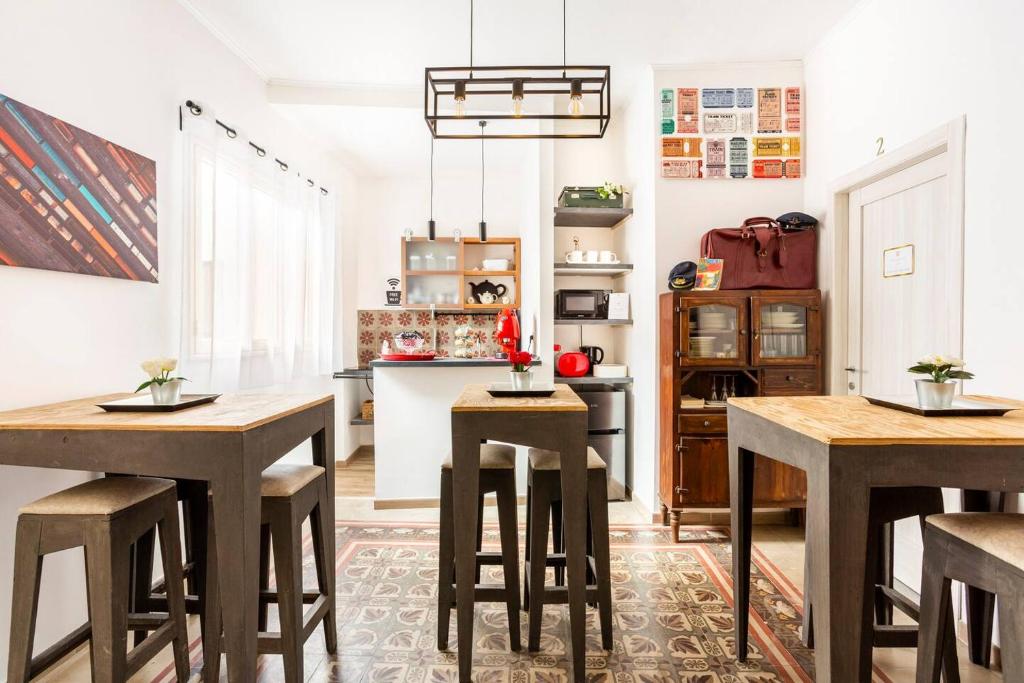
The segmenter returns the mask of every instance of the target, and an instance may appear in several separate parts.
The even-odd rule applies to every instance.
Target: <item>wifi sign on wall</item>
[[[401,290],[399,289],[400,281],[398,278],[390,278],[386,281],[389,288],[385,291],[387,306],[401,306]]]

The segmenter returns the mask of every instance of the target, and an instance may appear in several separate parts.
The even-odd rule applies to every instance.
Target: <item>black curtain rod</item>
[[[238,135],[237,130],[218,119],[214,119],[216,125],[223,129],[228,138],[235,139]],[[203,112],[202,106],[190,99],[185,101],[185,106],[193,116],[200,116]],[[253,148],[258,156],[265,157],[267,153],[265,148],[261,147],[252,141],[247,141],[248,145]],[[279,166],[282,171],[286,172],[290,166],[287,163],[275,157],[273,159]],[[179,131],[183,130],[183,120],[181,107],[179,105]],[[316,182],[309,178],[306,178],[306,182],[309,187],[316,187]],[[319,189],[324,196],[329,195],[328,190],[321,186]]]

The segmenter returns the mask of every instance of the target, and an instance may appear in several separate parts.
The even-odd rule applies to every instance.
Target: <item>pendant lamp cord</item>
[[[484,140],[484,138],[481,138],[481,222],[484,222],[484,198],[485,176]]]
[[[470,47],[469,76],[471,80],[473,77],[473,38],[474,16],[474,1],[470,0]]]
[[[433,136],[431,136],[430,163],[430,220],[433,221],[433,210],[434,188],[434,143],[435,141]]]
[[[566,1],[568,0],[563,0],[563,72],[562,77],[565,78],[566,76],[567,55],[566,48]]]

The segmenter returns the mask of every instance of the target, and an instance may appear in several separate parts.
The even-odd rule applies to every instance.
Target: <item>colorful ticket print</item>
[[[802,172],[800,160],[802,149],[802,95],[800,86],[755,88],[666,88],[661,90],[662,176],[668,178],[800,178]]]
[[[800,137],[753,137],[754,147],[754,157],[767,157],[778,156],[791,157],[800,155]]]
[[[677,109],[676,132],[682,134],[696,134],[698,131],[698,89],[694,88],[679,88],[677,91]]]
[[[705,170],[707,178],[725,178],[727,169],[726,164],[726,139],[708,139],[706,142],[706,159]]]
[[[662,177],[669,178],[694,179],[698,179],[703,177],[702,170],[702,160],[698,159],[662,159]]]
[[[746,178],[748,174],[749,157],[748,152],[748,139],[741,137],[732,137],[729,142],[729,169],[730,177],[735,178]]]
[[[785,89],[785,111],[787,116],[799,116],[801,112],[801,101],[800,88],[796,87],[790,87]]]
[[[758,124],[757,129],[759,133],[782,133],[781,101],[781,88],[758,88]]]
[[[710,134],[733,133],[737,132],[737,114],[733,113],[710,112],[704,114],[703,118],[704,124],[703,129],[704,134]]]
[[[675,110],[674,105],[674,92],[671,88],[661,89],[661,130],[662,134],[671,134],[675,132],[675,127],[674,114]]]
[[[701,103],[703,108],[707,109],[714,108],[732,108],[736,106],[736,90],[733,88],[704,88],[702,91]]]
[[[702,138],[696,137],[684,137],[680,138],[662,138],[662,157],[687,157],[700,158],[703,156],[701,148]]]
[[[783,177],[783,161],[780,159],[755,159],[753,162],[753,177],[758,178],[775,179]]]
[[[151,282],[158,282],[156,171],[155,161],[0,94],[0,264]]]

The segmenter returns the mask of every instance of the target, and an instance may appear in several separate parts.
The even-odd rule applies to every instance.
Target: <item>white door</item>
[[[921,356],[934,353],[960,355],[962,315],[962,235],[959,221],[950,220],[952,208],[948,152],[942,152],[853,192],[849,195],[849,267],[850,281],[848,357],[848,393],[879,396],[914,394],[913,376],[905,371]],[[897,579],[917,591],[920,585],[921,538],[916,519],[897,523],[895,567]]]

